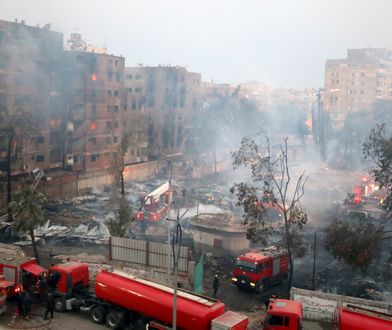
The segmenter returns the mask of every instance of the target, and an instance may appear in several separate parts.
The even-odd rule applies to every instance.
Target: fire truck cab
[[[5,276],[4,275],[0,275],[0,315],[6,312],[6,306],[7,290],[14,285],[12,284],[14,283],[5,280]]]
[[[270,330],[298,330],[302,329],[302,305],[300,302],[282,299],[271,299],[268,306],[267,315],[263,325],[263,329]]]
[[[287,278],[288,270],[288,255],[286,250],[276,247],[270,247],[259,252],[254,251],[242,254],[237,257],[235,267],[232,273],[232,283],[240,288],[249,288],[258,291],[263,291],[266,286],[282,281]]]
[[[30,258],[22,256],[14,256],[10,257],[4,256],[0,256],[0,275],[4,275],[5,280],[12,283],[12,286],[8,288],[7,296],[13,296],[17,294],[25,288],[37,287],[40,276],[46,276],[47,270],[39,265],[37,263],[35,258]]]
[[[66,263],[52,266],[49,270],[49,284],[56,287],[55,300],[55,311],[62,312],[73,309],[73,304],[76,300],[75,297],[83,294],[83,290],[89,286],[89,276],[88,265],[86,264],[75,262],[68,262]]]

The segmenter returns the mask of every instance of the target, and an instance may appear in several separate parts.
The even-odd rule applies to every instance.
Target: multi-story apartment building
[[[182,153],[186,151],[187,146],[191,143],[192,113],[199,105],[199,101],[201,81],[201,75],[198,73],[189,72],[183,67],[172,67],[168,66],[148,67],[138,66],[140,67],[130,67],[125,69],[125,85],[128,103],[128,108],[133,112],[139,112],[143,113],[147,121],[147,132],[148,152],[150,156],[157,157],[175,153]]]
[[[331,122],[337,127],[342,127],[346,115],[351,112],[366,111],[371,111],[374,103],[378,100],[392,100],[392,50],[386,49],[364,48],[366,49],[349,49],[347,58],[338,60],[327,60],[325,70],[324,110],[328,112]]]
[[[116,56],[82,51],[64,51],[64,83],[67,103],[66,108],[66,140],[66,156],[65,169],[76,171],[87,171],[108,168],[113,155],[121,139],[124,127],[123,114],[126,107],[124,100],[124,58]]]
[[[11,115],[18,109],[31,113],[38,125],[39,134],[32,140],[26,140],[15,145],[21,150],[13,150],[12,175],[28,172],[37,167],[44,170],[61,169],[75,171],[86,171],[100,169],[107,169],[125,128],[123,115],[127,109],[124,97],[124,58],[97,52],[91,45],[89,49],[74,48],[64,52],[62,34],[51,31],[48,25],[43,28],[28,26],[22,23],[0,21],[0,111],[5,111]],[[3,133],[0,142],[0,170],[5,171],[6,144],[7,138]]]
[[[39,135],[32,139],[20,141],[23,132],[18,127],[16,130],[15,145],[13,152],[12,172],[14,175],[29,172],[36,167],[46,169],[61,168],[63,164],[63,150],[62,141],[54,141],[53,137],[63,130],[63,121],[61,117],[64,110],[64,101],[61,80],[61,65],[63,49],[63,41],[61,33],[50,31],[50,26],[46,24],[43,28],[27,26],[23,23],[0,21],[0,111],[6,112],[10,118],[17,112],[21,111],[30,113],[37,119]],[[3,133],[0,143],[0,170],[5,171],[5,158],[7,154],[6,137]]]

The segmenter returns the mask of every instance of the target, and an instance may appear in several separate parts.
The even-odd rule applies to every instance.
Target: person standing
[[[19,316],[24,316],[23,304],[24,296],[24,291],[20,291],[17,297],[17,302],[18,312]]]
[[[48,320],[48,315],[50,312],[51,318],[52,319],[53,319],[54,303],[54,294],[53,292],[49,292],[47,298],[47,303],[46,310],[44,318],[44,320]]]
[[[24,315],[27,321],[27,319],[29,319],[31,311],[31,309],[33,301],[32,296],[28,290],[26,290],[23,299],[23,309]]]
[[[215,298],[219,289],[219,278],[217,274],[214,276],[213,287],[213,295]]]

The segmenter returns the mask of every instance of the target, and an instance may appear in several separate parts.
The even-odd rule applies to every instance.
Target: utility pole
[[[170,246],[171,230],[170,232],[171,223],[168,221],[168,232],[167,254],[167,267],[168,265],[167,273],[168,283],[170,283],[170,275],[171,269],[170,265],[171,261],[171,244]],[[172,199],[173,197],[171,188],[172,170],[172,161],[168,159],[165,159],[168,161],[169,169],[169,199],[168,201],[169,205],[168,212],[168,216],[167,220],[170,218],[171,214]]]
[[[178,284],[177,282],[178,264],[181,249],[182,231],[180,221],[188,211],[187,209],[180,218],[178,210],[176,219],[166,219],[176,223],[173,233],[172,247],[173,249],[173,266],[174,276],[173,287],[174,291],[173,298],[173,307],[172,326],[172,330],[176,330],[177,312],[177,291]]]
[[[312,284],[312,290],[315,290],[315,280],[316,264],[316,252],[317,244],[316,246],[317,240],[317,235],[318,234],[314,233],[314,248],[313,263],[313,267]]]

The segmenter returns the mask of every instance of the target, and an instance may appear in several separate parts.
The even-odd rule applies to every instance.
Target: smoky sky
[[[204,81],[212,80],[222,83],[237,83],[250,80],[255,80],[275,86],[294,87],[298,88],[323,86],[325,59],[344,58],[348,48],[381,47],[391,47],[392,22],[390,15],[392,8],[392,0],[245,0],[241,1],[225,0],[55,0],[0,0],[0,19],[8,20],[23,19],[30,25],[51,23],[52,29],[64,33],[65,38],[72,32],[80,32],[89,43],[107,47],[110,53],[126,57],[126,65],[133,66],[138,64],[153,65],[165,64],[186,66],[190,71],[201,72]]]

